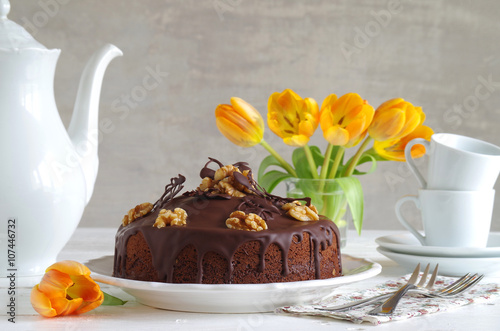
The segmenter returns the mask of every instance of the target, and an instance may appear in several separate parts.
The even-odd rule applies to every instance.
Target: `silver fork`
[[[343,305],[339,305],[331,307],[316,307],[315,309],[319,310],[332,311],[343,311],[365,306],[369,304],[381,301],[391,296],[396,292],[387,293],[349,303]],[[420,268],[420,264],[418,264],[410,277],[409,281],[415,282],[418,277],[419,272]],[[437,265],[429,282],[428,287],[429,291],[433,285],[435,281],[437,275],[438,265]]]
[[[395,309],[397,305],[401,299],[410,289],[423,288],[426,281],[430,266],[430,264],[428,264],[424,271],[420,281],[417,285],[416,282],[418,278],[420,268],[420,264],[418,264],[410,278],[408,282],[403,286],[386,301],[369,312],[370,315],[391,315]],[[434,284],[437,273],[437,265],[432,275],[431,279],[425,287],[427,289],[432,289]]]
[[[469,273],[465,275],[445,288],[437,292],[429,291],[428,286],[425,288],[420,288],[420,287],[425,279],[425,271],[421,281],[416,285],[416,289],[413,289],[412,293],[422,294],[427,297],[440,298],[447,298],[456,296],[473,287],[483,279],[484,275],[474,274],[473,276]],[[391,315],[394,311],[399,301],[404,295],[404,292],[400,297],[395,299],[395,301],[391,302],[390,301],[392,298],[388,300],[380,306],[369,312],[369,314],[374,315]],[[428,282],[431,283],[432,279]],[[408,290],[411,291],[412,289]]]
[[[410,289],[408,292],[422,295],[428,297],[449,298],[460,294],[461,293],[477,284],[485,275],[472,274],[468,273],[446,287],[436,291],[432,291],[428,288],[436,279],[432,280],[432,275],[426,288],[420,288]],[[358,308],[378,302],[388,298],[396,292],[391,292],[341,305],[326,307],[315,307],[316,310],[339,312]],[[433,274],[437,274],[436,270],[438,266],[437,265]]]

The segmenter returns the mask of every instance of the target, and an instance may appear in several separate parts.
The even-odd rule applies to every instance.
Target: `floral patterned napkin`
[[[297,315],[310,315],[330,317],[336,319],[347,320],[356,323],[368,322],[377,325],[385,322],[402,320],[418,316],[440,312],[448,311],[466,305],[476,303],[486,303],[496,299],[500,298],[500,286],[494,283],[486,284],[480,283],[468,291],[458,296],[449,299],[433,298],[426,298],[420,295],[414,294],[407,294],[400,302],[392,316],[372,316],[367,314],[376,306],[372,304],[364,307],[342,312],[332,312],[316,310],[314,308],[340,305],[381,294],[393,291],[397,289],[406,283],[410,275],[407,275],[398,281],[389,281],[371,289],[345,294],[334,295],[316,304],[291,306],[278,308],[276,313],[289,313]],[[446,286],[456,281],[456,278],[446,277],[438,277],[434,287],[438,289]]]

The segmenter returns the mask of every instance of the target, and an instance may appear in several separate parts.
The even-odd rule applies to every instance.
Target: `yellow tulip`
[[[268,102],[268,111],[267,115],[268,125],[271,130],[283,140],[285,144],[292,146],[301,147],[306,145],[317,128],[319,120],[319,111],[318,106],[315,100],[311,98],[307,98],[303,99],[293,91],[289,89],[286,89],[280,93],[276,92],[271,95]]]
[[[425,115],[420,107],[414,107],[411,103],[400,98],[396,98],[387,101],[378,107],[368,131],[372,138],[377,141],[382,141],[399,139],[407,135],[415,130],[415,128],[423,123],[425,119]]]
[[[332,145],[347,147],[351,147],[356,145],[365,137],[367,129],[372,121],[375,109],[364,100],[356,93],[348,93],[339,98],[333,93],[325,99],[321,107],[320,123],[324,138]]]
[[[419,125],[414,131],[407,135],[399,139],[388,140],[384,141],[375,141],[374,146],[375,151],[381,156],[387,160],[398,161],[406,162],[404,153],[407,143],[416,138],[423,138],[429,141],[434,132],[431,128],[423,125]],[[419,158],[425,154],[425,148],[421,145],[414,145],[411,150],[411,154],[413,158]]]
[[[46,272],[39,284],[34,286],[31,293],[31,304],[36,311],[43,316],[47,317],[62,316],[72,314],[81,314],[89,311],[101,305],[104,299],[104,295],[98,284],[93,281],[90,277],[90,271],[86,266],[74,261],[62,261],[54,264],[47,268]]]
[[[245,101],[237,97],[233,97],[230,99],[231,105],[224,104],[218,105],[215,111],[216,121],[217,126],[221,133],[228,139],[235,144],[242,147],[250,147],[260,143],[263,140],[264,126],[263,118],[255,108]]]

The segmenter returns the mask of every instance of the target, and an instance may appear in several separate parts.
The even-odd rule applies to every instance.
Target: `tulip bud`
[[[415,130],[415,128],[423,123],[425,119],[425,115],[420,107],[415,107],[410,103],[400,98],[396,98],[387,101],[378,107],[368,131],[372,138],[377,141],[382,141],[400,139]]]
[[[237,97],[233,97],[230,99],[231,105],[223,104],[216,107],[215,114],[217,127],[223,135],[233,143],[242,147],[250,147],[260,143],[263,139],[264,125],[262,117],[258,111],[255,108],[245,101]]]

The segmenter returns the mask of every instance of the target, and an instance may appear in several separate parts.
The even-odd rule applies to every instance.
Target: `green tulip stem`
[[[369,137],[365,139],[365,140],[359,148],[356,153],[351,159],[344,174],[344,177],[348,177],[352,175],[363,153],[368,144],[374,139],[369,136]]]
[[[329,175],[329,179],[334,179],[336,176],[339,165],[345,151],[345,147],[341,146],[340,146],[335,157],[334,162],[330,171]]]
[[[308,162],[313,179],[318,179],[317,166],[315,162],[311,151],[309,146],[306,143],[303,148]]]
[[[274,156],[285,170],[290,174],[295,177],[298,177],[296,172],[291,166],[288,162],[285,161],[281,155],[277,152],[263,139],[260,143],[270,154]]]
[[[326,179],[328,171],[328,167],[332,152],[334,147],[332,144],[328,144],[327,148],[325,152],[325,155],[321,170],[320,175],[320,179]]]

